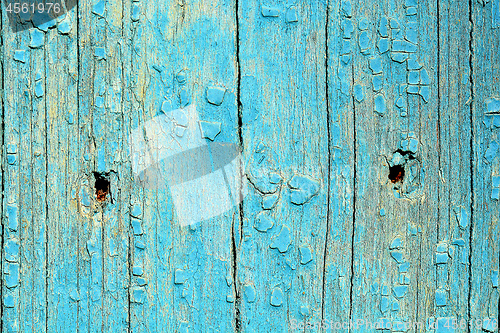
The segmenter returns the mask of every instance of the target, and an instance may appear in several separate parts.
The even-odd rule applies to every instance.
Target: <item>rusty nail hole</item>
[[[389,178],[393,184],[394,183],[401,182],[403,179],[405,174],[405,170],[403,166],[401,165],[395,165],[391,167],[389,167]]]
[[[108,175],[105,173],[94,172],[95,181],[96,197],[97,201],[102,202],[106,201],[107,197],[107,196],[110,192],[110,182],[108,178]]]

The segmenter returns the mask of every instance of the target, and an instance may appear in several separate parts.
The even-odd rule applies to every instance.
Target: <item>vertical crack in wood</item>
[[[471,209],[469,236],[469,259],[468,257],[469,271],[468,312],[468,319],[467,332],[471,332],[470,322],[471,324],[471,315],[472,269],[472,250],[474,215],[474,174],[473,170],[474,164],[474,123],[473,121],[474,117],[473,113],[474,95],[473,66],[473,35],[474,31],[473,12],[473,1],[469,0],[469,22],[470,26],[469,47],[469,60],[470,74],[469,79],[470,87],[471,101],[469,105],[470,117],[470,180],[471,194],[470,211]]]
[[[5,191],[5,164],[6,160],[5,147],[5,121],[4,90],[4,43],[3,32],[0,35],[0,44],[1,52],[0,56],[1,66],[1,109],[2,115],[1,132],[2,130],[1,139],[2,154],[1,169],[1,178],[2,176],[1,187],[2,191],[1,196],[1,213],[2,211],[1,220],[1,239],[0,267],[0,299],[3,300],[4,298],[3,292],[4,284],[3,272],[4,272],[4,224],[4,205],[5,199],[4,195]],[[0,332],[3,332],[4,303],[2,300],[0,318]],[[0,3],[0,31],[3,31],[3,7]]]
[[[438,166],[437,170],[440,176],[442,171],[441,164],[441,147],[442,143],[441,138],[441,64],[440,60],[441,52],[440,18],[440,0],[436,0],[437,12],[437,18],[436,22],[437,28],[437,50],[436,54],[437,58],[437,122],[438,129],[437,132],[437,151],[438,158],[437,160]],[[436,225],[436,244],[439,244],[440,238],[440,229],[441,213],[440,209],[441,205],[441,188],[442,182],[437,181],[437,213],[438,219]],[[439,288],[438,279],[439,274],[438,269],[438,265],[434,265],[435,276],[434,281],[436,291]],[[419,222],[420,220],[420,210],[419,208]],[[417,288],[417,298],[419,293]],[[421,268],[419,272],[422,272]],[[418,305],[417,308],[418,311]]]
[[[49,235],[48,225],[49,213],[49,206],[48,199],[49,195],[48,190],[48,183],[49,185],[48,174],[48,137],[49,130],[48,117],[47,94],[47,76],[48,72],[47,67],[47,47],[48,46],[44,45],[44,68],[45,72],[44,87],[44,103],[45,133],[45,199],[45,219],[46,219],[44,228],[45,230],[45,272],[46,270],[45,279],[45,302],[46,306],[45,311],[45,332],[49,332],[48,328],[49,312],[48,290],[49,284],[49,269],[48,265],[49,251]],[[33,238],[34,240],[34,231],[32,226]],[[32,112],[33,115],[33,109]]]
[[[80,69],[81,65],[80,50],[80,19],[79,21],[80,12],[78,4],[75,6],[76,24],[76,42],[77,64],[77,68],[76,101],[77,105],[76,109],[77,115],[77,136],[78,134],[77,143],[77,147],[81,147],[80,122],[79,112],[80,110]],[[77,231],[78,235],[77,240],[77,248],[76,287],[79,296],[80,294],[80,259],[81,261],[80,252],[80,243],[81,227],[82,223],[78,223]],[[78,302],[76,313],[76,328],[78,332],[79,330],[80,301]],[[78,174],[80,173],[80,170],[77,170]],[[78,204],[78,211],[80,208]]]
[[[238,121],[238,138],[241,151],[243,151],[243,144],[242,125],[243,121],[242,116],[241,87],[241,74],[240,53],[239,24],[239,11],[240,5],[238,0],[235,1],[235,25],[236,29],[235,34],[236,61],[237,73],[236,83],[237,85],[236,90]],[[241,332],[240,311],[241,296],[238,290],[237,269],[237,248],[235,236],[235,221],[233,220],[231,231],[232,251],[232,269],[235,298],[235,332]],[[239,213],[238,217],[239,239],[241,243],[241,233],[244,215],[243,207],[244,208],[242,197],[243,175],[244,170],[240,169],[240,183],[238,211]]]
[[[128,323],[127,332],[131,333],[131,304],[130,289],[132,282],[132,246],[134,246],[132,240],[133,236],[131,228],[131,218],[130,214],[127,214],[127,227],[123,229],[127,230],[128,241],[127,258],[128,277],[127,302],[127,317]],[[126,134],[125,121],[125,109],[124,105],[125,101],[125,91],[127,87],[125,83],[125,62],[123,56],[125,50],[120,49],[121,61],[121,102],[121,110],[122,132]],[[124,35],[125,27],[124,23],[125,1],[122,1],[122,21],[121,19],[122,32],[121,30],[122,40],[125,40],[126,36]],[[127,200],[129,213],[131,210],[131,192],[123,191]],[[132,67],[132,48],[130,48],[130,66],[129,71]],[[119,200],[121,209],[124,207],[121,194],[121,190]],[[122,216],[122,211],[119,210],[119,215]],[[123,43],[126,45],[131,45],[131,43]],[[125,187],[130,190],[132,187]],[[133,10],[130,6],[129,10]]]
[[[349,322],[350,324],[352,319],[353,305],[353,296],[354,274],[354,249],[355,237],[356,215],[356,199],[357,195],[356,191],[357,179],[357,138],[356,131],[357,133],[356,120],[356,111],[355,98],[353,94],[351,94],[352,105],[353,111],[353,202],[352,223],[351,246],[351,270],[350,283],[349,306]],[[352,69],[351,88],[354,87],[354,81],[355,73],[354,58],[353,56],[351,64]]]
[[[329,81],[328,78],[329,74],[328,65],[329,56],[328,39],[329,17],[330,5],[328,0],[326,2],[326,6],[325,37],[325,90],[327,131],[328,166],[327,167],[327,212],[326,229],[324,245],[323,261],[322,284],[321,318],[321,322],[323,322],[324,318],[325,292],[326,264],[329,231],[330,221],[330,206],[331,184],[331,160],[332,156],[331,151],[331,142],[330,115],[329,100],[328,85]]]

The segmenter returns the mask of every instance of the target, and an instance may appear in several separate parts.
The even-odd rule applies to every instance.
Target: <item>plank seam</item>
[[[357,192],[356,194],[357,176],[357,146],[356,123],[356,112],[355,97],[351,94],[352,105],[353,111],[353,173],[353,202],[352,223],[351,246],[351,271],[350,284],[349,307],[349,323],[351,323],[353,310],[353,305],[352,307],[353,299],[354,272],[354,252],[355,234],[356,212],[356,200]],[[354,60],[354,56],[351,63],[352,72],[351,81],[351,90],[354,86],[354,75],[355,71]],[[348,332],[350,332],[350,326]]]
[[[131,331],[131,303],[130,290],[132,283],[132,256],[133,236],[131,228],[131,217],[128,213],[127,220],[127,235],[128,240],[127,259],[128,277],[127,300],[127,315],[128,325],[127,332],[130,333]],[[125,71],[124,62],[126,61],[121,61],[122,66],[121,77],[122,84],[121,103],[121,114],[122,126],[124,126],[125,122],[124,112],[125,94],[126,89],[128,88],[125,83]],[[125,2],[126,1],[122,1],[122,17],[121,21],[122,31],[122,40],[126,40],[123,32],[125,28],[124,24]],[[131,206],[132,202],[131,194],[129,191],[126,195],[128,202],[128,211],[130,212],[132,208]],[[132,48],[130,48],[130,70],[132,67]],[[122,216],[122,212],[120,210],[120,216]],[[132,10],[132,8],[130,7],[127,9]],[[122,53],[120,49],[120,56]],[[121,202],[121,196],[120,197],[120,204]],[[121,194],[121,188],[119,193]]]
[[[77,147],[81,147],[80,124],[80,113],[79,115],[80,107],[80,68],[81,64],[80,57],[80,21],[79,19],[80,15],[79,6],[77,5],[75,6],[76,24],[76,42],[77,64],[77,84],[76,88],[77,92],[76,100],[77,106],[76,113],[77,111],[77,136],[78,134],[77,143]],[[80,243],[81,227],[81,223],[78,223],[77,251],[76,284],[77,289],[79,296],[80,294]],[[79,321],[80,309],[80,301],[76,308],[76,329],[79,333],[79,327],[80,319]],[[80,205],[77,203],[78,211],[80,210]],[[77,175],[77,180],[80,177]],[[80,170],[78,170],[78,174],[80,173]]]
[[[2,190],[1,197],[2,203],[1,207],[2,213],[1,219],[2,223],[1,230],[1,248],[2,250],[0,254],[0,270],[2,278],[0,278],[0,299],[3,300],[4,295],[3,296],[4,280],[3,275],[4,267],[3,262],[4,264],[4,209],[5,169],[5,144],[5,121],[4,90],[4,53],[3,22],[3,6],[0,6],[0,31],[3,31],[0,35],[1,59],[1,73],[2,77],[1,82],[1,102],[2,120],[1,127],[2,133],[1,137],[2,151],[1,176],[2,176],[1,188]],[[0,332],[3,332],[3,324],[4,306],[4,302],[2,301],[1,307],[0,322]]]
[[[328,86],[329,82],[328,78],[329,76],[328,64],[329,56],[328,39],[329,17],[330,4],[328,0],[326,3],[325,41],[325,91],[326,109],[327,131],[327,136],[328,144],[327,142],[328,156],[327,197],[327,208],[326,231],[324,246],[323,261],[322,284],[322,292],[321,315],[321,323],[324,319],[325,287],[326,269],[326,262],[330,221],[330,212],[331,178],[331,143],[330,114]]]
[[[45,302],[46,306],[45,313],[45,332],[49,332],[48,327],[49,313],[48,315],[49,309],[48,295],[49,279],[48,280],[49,272],[48,261],[49,255],[49,248],[48,250],[49,242],[48,232],[47,228],[49,215],[49,204],[47,199],[49,195],[48,190],[48,183],[49,185],[48,176],[48,127],[49,129],[48,121],[48,117],[47,98],[46,94],[48,90],[47,89],[47,76],[45,73],[44,87],[45,129],[45,194],[45,219],[46,219],[44,228],[45,230],[45,297]],[[48,46],[44,45],[44,68],[46,74],[47,72],[46,64],[47,56],[47,47]],[[33,231],[33,227],[32,225],[32,233]]]
[[[474,173],[473,169],[474,163],[474,124],[473,120],[474,116],[473,114],[474,92],[473,69],[473,41],[474,25],[472,12],[473,8],[472,0],[469,0],[469,21],[470,25],[469,48],[469,60],[470,74],[469,78],[470,86],[471,101],[469,105],[471,129],[470,138],[470,175],[471,197],[470,208],[471,212],[469,232],[469,276],[468,309],[468,319],[467,332],[471,332],[471,326],[470,328],[471,318],[472,275],[472,247],[473,235],[474,213]]]
[[[440,5],[439,7],[440,0],[436,0],[437,12],[437,19],[436,23],[437,27],[437,71],[437,118],[437,124],[438,128],[437,133],[437,153],[438,157],[437,161],[438,165],[438,173],[440,177],[442,177],[441,154],[441,147],[442,143],[441,138],[441,83],[440,77],[441,73],[441,65],[440,58],[441,54],[440,13]],[[437,211],[438,221],[436,224],[436,244],[439,244],[440,240],[441,203],[441,184],[438,180],[437,185],[436,191],[437,189]],[[438,278],[439,274],[439,270],[438,265],[434,265],[434,270],[435,276],[434,281],[435,285],[435,289],[438,290],[439,286]],[[435,304],[434,306],[435,311],[437,310]],[[419,110],[419,113],[421,117],[421,110]],[[417,290],[417,298],[418,296],[418,289]],[[417,305],[417,312],[419,308]],[[449,270],[447,274],[449,275]],[[420,208],[419,211],[420,214]],[[420,215],[419,218],[420,221]]]
[[[243,151],[243,143],[242,126],[243,122],[242,115],[241,88],[241,67],[240,58],[239,17],[239,9],[240,7],[239,0],[236,0],[235,5],[235,25],[236,29],[235,33],[236,63],[237,74],[236,91],[238,119],[238,138],[241,150]],[[235,298],[235,332],[241,332],[240,311],[240,307],[241,297],[238,291],[237,268],[237,249],[235,235],[235,222],[233,221],[231,229],[232,253],[232,269]],[[241,234],[243,219],[244,218],[242,194],[243,176],[243,170],[240,169],[240,189],[239,193],[238,216],[239,221],[238,222],[239,234]]]

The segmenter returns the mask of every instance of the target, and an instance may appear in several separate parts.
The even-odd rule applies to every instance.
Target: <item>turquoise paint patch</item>
[[[134,266],[132,271],[133,275],[138,276],[142,276],[143,274],[143,268],[140,266]]]
[[[4,278],[6,285],[8,288],[12,288],[16,287],[19,283],[19,269],[20,267],[18,263],[7,263],[7,273],[8,273]]]
[[[499,146],[497,142],[495,141],[491,141],[489,146],[484,155],[485,159],[490,163],[492,163],[494,159],[497,155]]]
[[[106,51],[104,47],[97,47],[96,49],[95,47],[95,52],[94,54],[95,56],[98,60],[102,60],[106,59]]]
[[[388,21],[386,17],[381,17],[380,22],[379,20],[379,24],[378,31],[380,36],[383,37],[389,37],[388,35],[388,31],[387,24],[388,26]]]
[[[399,273],[404,273],[408,272],[409,266],[410,268],[410,263],[406,262],[405,262],[403,263],[402,263],[398,265],[398,269]]]
[[[391,53],[391,59],[399,63],[401,63],[405,62],[408,58],[409,57],[407,53],[403,52],[396,52],[395,53],[393,49]]]
[[[44,91],[43,82],[41,81],[39,81],[35,83],[35,96],[38,98],[42,97],[44,95]]]
[[[380,311],[383,313],[387,312],[389,309],[389,298],[387,296],[383,296],[381,297],[380,306]]]
[[[400,286],[397,286],[393,287],[393,292],[396,298],[403,298],[407,292],[408,286],[404,285]]]
[[[18,210],[17,206],[9,205],[7,205],[7,217],[9,229],[13,231],[17,231],[18,225]]]
[[[312,252],[310,247],[308,246],[300,246],[299,249],[301,255],[301,259],[300,263],[303,265],[305,265],[311,261],[312,261]]]
[[[287,251],[291,243],[291,239],[290,230],[289,226],[283,225],[281,229],[279,234],[273,238],[271,244],[270,243],[270,248],[274,249],[278,249],[279,252],[283,253]]]
[[[403,254],[399,251],[391,251],[390,253],[394,260],[398,263],[403,263]]]
[[[425,85],[430,85],[431,81],[427,70],[424,68],[425,69],[421,69],[419,73],[420,73],[420,84]]]
[[[358,29],[362,31],[367,30],[369,27],[369,22],[367,18],[364,17],[360,19],[358,25]]]
[[[319,182],[307,176],[294,175],[289,184],[291,194],[290,198],[292,203],[299,205],[305,204],[307,202],[314,196],[319,192],[320,186]]]
[[[398,238],[393,239],[389,247],[389,249],[397,249],[402,248],[402,241],[400,237],[396,237]]]
[[[142,227],[141,220],[133,218],[131,218],[131,223],[134,235],[142,235],[143,233]]]
[[[40,48],[43,44],[44,46],[44,33],[41,31],[37,29],[33,29],[30,34],[31,39],[30,42],[29,46],[32,48]]]
[[[357,102],[362,102],[364,98],[363,86],[362,86],[358,84],[356,85],[355,85],[353,89],[354,93],[354,96]]]
[[[133,205],[133,206],[130,213],[131,216],[136,218],[140,218],[142,214],[142,210],[141,206],[136,204],[137,205]]]
[[[383,76],[381,75],[375,75],[372,77],[372,81],[373,89],[376,93],[377,92],[381,91],[383,87]]]
[[[446,253],[436,253],[436,264],[447,264],[448,258],[448,254]]]
[[[261,10],[262,16],[267,17],[278,17],[279,15],[279,9],[274,7],[264,6],[265,5],[261,6]]]
[[[70,30],[71,32],[72,23],[68,17],[70,16],[68,16],[62,21],[57,24],[57,28],[60,34],[69,34]]]
[[[381,54],[383,54],[390,50],[390,46],[389,39],[387,38],[381,38],[378,40],[377,47],[378,49]]]
[[[352,15],[352,6],[350,1],[348,0],[342,0],[341,3],[341,11],[343,15],[347,17],[351,17]]]
[[[279,197],[279,193],[275,193],[270,195],[265,195],[262,199],[262,208],[265,210],[269,210],[275,207],[276,204]]]
[[[492,3],[492,7],[491,11],[492,17],[492,27],[495,28],[499,28],[500,26],[500,0],[493,0]]]
[[[387,110],[385,100],[383,95],[380,94],[376,96],[374,101],[375,105],[374,107],[374,111],[381,116],[384,116]]]
[[[454,239],[451,243],[451,244],[456,246],[463,247],[465,246],[465,240],[461,238],[457,239]]]
[[[15,300],[13,296],[9,294],[4,297],[3,305],[8,308],[13,308],[15,305]]]
[[[378,74],[382,73],[382,62],[380,57],[371,57],[369,61],[369,66],[372,72],[372,74]]]
[[[438,307],[442,307],[446,306],[447,302],[447,295],[446,291],[442,290],[437,290],[435,293],[435,298],[436,306]]]
[[[274,226],[274,221],[270,217],[265,215],[263,211],[257,215],[256,220],[254,227],[257,231],[262,232],[266,232]]]
[[[98,2],[93,7],[92,12],[97,15],[103,17],[104,17],[105,7],[106,2],[105,0],[101,0]]]
[[[499,270],[493,270],[491,273],[491,277],[492,285],[495,289],[496,288],[499,286]]]
[[[17,261],[19,257],[19,243],[18,239],[9,239],[5,242],[4,247],[5,255],[5,259],[10,262]]]
[[[14,53],[14,60],[17,61],[24,63],[25,63],[26,59],[26,51],[24,50],[16,50]]]
[[[174,279],[174,283],[177,284],[184,284],[187,280],[188,276],[186,272],[182,269],[177,269],[175,270]]]
[[[213,141],[217,135],[221,132],[221,123],[219,122],[215,122],[201,121],[199,122],[203,138],[209,139],[209,140]]]
[[[131,291],[132,297],[131,301],[135,303],[142,304],[144,303],[145,297],[145,289],[142,287],[132,287],[132,293]]]
[[[369,50],[370,46],[370,39],[369,35],[367,31],[361,31],[358,38],[358,44],[362,53],[364,53]]]
[[[286,10],[285,17],[285,19],[287,23],[298,22],[298,17],[297,10],[296,8],[292,6]]]
[[[252,303],[255,302],[256,298],[256,293],[255,286],[252,284],[245,284],[244,288],[244,292],[246,300],[248,303]]]
[[[345,19],[341,21],[341,29],[343,33],[343,38],[346,39],[351,39],[352,34],[354,31],[354,27],[353,23],[351,19]]]
[[[137,284],[140,286],[144,286],[148,284],[148,282],[146,278],[142,277],[137,277]]]
[[[280,287],[275,287],[277,288],[274,288],[271,296],[270,303],[273,306],[278,307],[282,305],[283,301],[283,296],[284,298],[283,292]]]
[[[211,104],[218,106],[222,104],[226,90],[226,89],[219,87],[209,87],[206,92],[207,101]]]

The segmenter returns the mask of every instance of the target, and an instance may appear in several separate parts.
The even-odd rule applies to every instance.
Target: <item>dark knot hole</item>
[[[397,183],[402,181],[404,177],[405,173],[405,171],[404,166],[400,165],[396,165],[389,167],[389,176],[388,176],[392,183]]]
[[[97,201],[102,202],[106,201],[107,197],[110,192],[110,182],[108,178],[105,173],[94,172],[95,182],[96,197]]]

